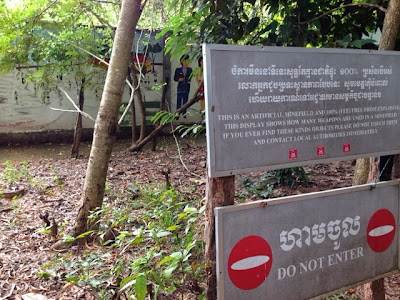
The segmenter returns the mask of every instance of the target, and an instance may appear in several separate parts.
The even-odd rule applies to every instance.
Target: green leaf
[[[40,272],[42,273],[38,273],[37,276],[42,278],[47,279],[51,277],[51,274],[48,272]]]
[[[90,231],[85,232],[77,236],[76,239],[79,239],[84,237],[94,232],[94,230],[90,230]]]
[[[130,276],[126,278],[121,281],[120,286],[121,287],[119,291],[118,290],[118,294],[122,293],[124,291],[129,288],[136,283],[136,277],[135,279],[134,275],[130,275]]]
[[[249,21],[249,22],[246,27],[247,32],[250,33],[254,31],[257,27],[259,25],[260,19],[259,17],[255,17],[253,18]]]
[[[156,236],[158,237],[156,238],[159,238],[167,236],[171,234],[171,232],[162,230],[158,232]]]
[[[63,241],[67,243],[71,243],[75,241],[76,239],[72,236],[68,235],[64,235],[66,236],[63,236]]]
[[[357,40],[353,41],[353,46],[360,49],[361,47],[362,49],[362,41],[360,40]]]
[[[96,287],[100,285],[101,283],[101,281],[97,279],[91,279],[89,282],[89,283],[92,287]]]
[[[74,282],[75,283],[79,281],[81,279],[78,277],[67,277],[64,279],[70,282]]]
[[[171,278],[173,272],[177,267],[177,265],[174,265],[168,268],[164,271],[164,274],[167,279]]]
[[[164,258],[157,264],[160,266],[165,263],[174,259],[170,256],[168,256]]]
[[[138,273],[136,277],[135,290],[138,300],[142,300],[145,298],[147,291],[147,278],[145,274],[143,273]]]
[[[174,231],[180,227],[180,225],[173,225],[169,227],[165,230],[171,231]]]
[[[178,251],[179,252],[175,252],[170,255],[170,257],[171,257],[176,260],[180,260],[183,256],[182,252]]]

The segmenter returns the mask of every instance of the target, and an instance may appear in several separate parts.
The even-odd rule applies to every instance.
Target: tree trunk
[[[400,23],[400,0],[391,0],[388,5],[388,7],[385,16],[382,33],[379,46],[379,50],[395,50],[395,44],[398,31]],[[358,159],[356,167],[355,174],[361,174],[365,172],[364,163],[362,162],[358,163]],[[376,172],[377,166],[375,164],[371,169],[375,174]],[[356,175],[365,178],[365,174],[363,175]],[[377,164],[379,160],[372,160]],[[369,178],[372,178],[374,174],[370,174]],[[361,182],[358,184],[367,183],[365,182]]]
[[[395,48],[396,39],[398,31],[400,24],[400,0],[390,0],[385,16],[382,33],[379,46],[379,50],[394,50]]]
[[[164,101],[165,103],[168,87],[169,78],[167,77],[165,80],[162,90],[162,95],[160,103],[159,111],[163,111],[164,109]],[[153,138],[153,140],[152,151],[156,151],[157,141],[157,137],[158,139],[159,132],[157,132],[157,133]],[[160,127],[160,121],[157,121],[155,125],[155,130],[159,125]]]
[[[132,139],[131,140],[132,144],[135,144],[137,140],[136,130],[137,126],[136,117],[136,110],[134,102],[134,99],[133,102],[130,107],[131,118],[132,124],[131,131],[132,135]],[[131,75],[132,65],[132,63],[129,69],[129,81],[133,87],[133,83]],[[131,94],[135,92],[132,90],[130,90],[131,95],[129,96],[133,97],[135,97]]]
[[[71,158],[78,158],[79,154],[79,148],[81,140],[82,130],[82,114],[77,112],[76,119],[74,133],[73,142],[71,152]],[[85,79],[84,77],[81,81],[80,85],[78,87],[78,106],[81,111],[83,111],[84,101],[84,89]]]
[[[214,208],[224,206],[234,205],[235,183],[235,176],[227,176],[229,177],[212,178],[208,178],[206,196],[206,210],[205,239],[205,257],[207,268],[207,300],[213,300],[217,299],[216,274],[216,252],[215,229],[215,225]]]
[[[369,283],[368,283],[364,285],[364,300],[384,300],[385,298],[384,278],[382,278]]]
[[[368,158],[360,158],[362,159],[357,159],[356,163],[354,176],[353,179],[353,185],[361,185],[367,183],[370,165],[370,159]]]
[[[390,0],[385,16],[383,27],[382,34],[379,46],[379,50],[394,50],[397,35],[400,23],[400,0]],[[384,300],[385,296],[384,279],[380,279],[367,284],[364,287],[364,295],[365,299],[370,300]],[[376,165],[379,164],[379,168],[384,176],[381,179],[389,180],[391,176],[386,175],[391,173],[391,165],[390,167],[390,171],[386,170],[385,174],[382,172],[385,172],[384,168],[387,160],[391,160],[393,162],[394,158],[386,156],[379,159],[370,159],[376,162],[371,169],[369,179],[375,178],[380,179],[377,176]],[[387,164],[385,168],[388,168]]]
[[[141,118],[141,125],[139,138],[136,142],[136,143],[140,143],[145,137],[146,129],[146,119],[145,108],[143,99],[141,91],[134,64],[132,63],[131,71],[132,85],[135,89],[135,96],[138,105]]]
[[[114,41],[109,68],[107,74],[103,93],[95,125],[93,142],[90,154],[81,201],[81,205],[71,235],[76,236],[88,230],[87,219],[90,211],[94,210],[102,206],[104,194],[106,177],[108,169],[108,165],[116,135],[118,123],[118,116],[124,88],[133,41],[137,23],[141,13],[141,0],[123,0],[121,6],[121,10]]]
[[[400,155],[398,154],[394,156],[393,169],[393,178],[395,179],[399,179],[400,177]]]
[[[374,158],[370,158],[368,180],[367,178],[367,183],[373,183],[378,181],[379,179],[379,161],[380,161],[379,157],[372,157]]]

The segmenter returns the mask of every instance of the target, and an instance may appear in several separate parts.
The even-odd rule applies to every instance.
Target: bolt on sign
[[[232,206],[215,208],[216,222],[218,299],[240,300],[245,299],[283,299],[287,300],[316,298],[346,289],[387,275],[399,269],[399,181],[378,183],[374,189],[367,185],[261,201]]]
[[[399,153],[400,149],[400,94],[400,53],[395,51],[269,47],[212,45],[204,45],[206,114],[209,176],[214,177],[233,175],[247,172],[298,166],[313,163]]]

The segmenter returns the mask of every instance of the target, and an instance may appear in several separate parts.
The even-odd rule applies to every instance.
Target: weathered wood
[[[376,280],[370,283],[368,283],[364,285],[364,300],[378,300],[385,299],[385,297],[384,278],[377,280]]]
[[[162,91],[162,95],[159,108],[159,111],[163,111],[164,109],[164,104],[166,100],[167,90],[168,92],[168,87],[169,77],[166,77],[165,80]],[[158,133],[154,136],[153,140],[152,151],[156,151],[157,142],[158,134],[160,133]],[[156,129],[160,124],[160,120],[158,120],[156,124],[154,129]]]
[[[367,183],[370,165],[370,159],[368,158],[360,158],[362,159],[357,159],[356,163],[354,176],[353,179],[353,185],[361,185]]]
[[[213,300],[217,299],[216,272],[216,258],[215,223],[214,208],[224,206],[234,205],[235,183],[235,176],[226,176],[228,177],[208,178],[206,192],[206,214],[205,237],[206,248],[205,249],[205,256],[207,267],[207,300]]]
[[[394,156],[393,169],[393,178],[395,179],[399,179],[400,177],[400,155],[398,154]]]
[[[390,0],[385,16],[382,33],[379,46],[379,50],[394,50],[397,35],[400,24],[400,0]],[[364,294],[365,299],[381,300],[385,300],[385,295],[384,280],[380,279],[364,286]],[[386,160],[391,159],[392,163],[395,157],[381,157],[382,163],[380,164],[378,159],[377,165],[381,166],[377,168],[380,170],[384,167]],[[390,180],[392,167],[390,165],[390,170],[386,170],[386,172],[381,179],[386,180]],[[376,167],[372,166],[373,168],[371,169],[369,179],[376,176]]]
[[[71,158],[78,158],[79,156],[79,148],[81,140],[83,125],[82,118],[82,114],[78,112],[76,116],[76,119],[74,131],[73,143],[71,151]],[[83,111],[84,101],[84,90],[85,78],[83,78],[78,86],[78,99],[77,104],[80,110]]]
[[[368,183],[373,183],[377,181],[379,173],[379,164],[380,158],[378,157],[372,157],[374,158],[370,158],[369,171],[367,182]]]

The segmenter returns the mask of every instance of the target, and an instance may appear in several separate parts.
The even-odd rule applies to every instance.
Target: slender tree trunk
[[[164,83],[162,91],[162,95],[160,103],[159,111],[163,111],[164,109],[164,103],[166,99],[166,98],[168,87],[169,78],[166,78]],[[153,138],[153,140],[152,151],[156,151],[157,141],[157,137],[158,139],[159,131]],[[154,128],[154,130],[161,125],[159,120],[155,125]]]
[[[360,158],[362,159],[357,159],[356,163],[354,176],[353,179],[353,185],[359,185],[367,183],[370,165],[370,159],[368,158]]]
[[[385,16],[382,34],[379,46],[379,50],[394,50],[395,48],[396,39],[400,23],[400,0],[390,0]],[[355,174],[357,174],[363,178],[368,177],[372,180],[374,176],[376,181],[376,175],[379,174],[379,159],[371,159],[372,164],[371,167],[371,171],[369,176],[359,175],[366,171],[365,165],[366,161],[361,162],[360,160],[357,160]],[[361,181],[356,184],[362,184],[367,183],[367,181]],[[400,167],[394,164],[394,168],[399,169]],[[400,170],[395,172],[400,174]]]
[[[136,109],[134,101],[134,98],[133,101],[130,107],[131,118],[132,124],[131,130],[132,136],[131,140],[132,144],[135,144],[137,140],[136,130],[137,126],[136,117]],[[132,72],[132,68],[134,67],[131,63],[129,70],[128,69],[129,77],[128,75],[130,84],[133,86],[132,75],[131,77]],[[130,90],[131,95],[129,96],[133,97],[134,97],[134,95],[132,96],[133,90]]]
[[[217,300],[216,273],[216,245],[214,208],[224,206],[234,205],[235,181],[235,176],[226,176],[228,177],[212,178],[208,178],[206,196],[206,210],[205,239],[206,248],[205,249],[205,257],[207,268],[207,300]]]
[[[393,169],[393,178],[395,179],[399,179],[400,177],[400,155],[396,155],[394,156]]]
[[[136,70],[134,65],[132,62],[131,73],[132,85],[135,89],[134,95],[136,99],[140,114],[141,118],[141,125],[139,139],[134,143],[132,144],[134,145],[141,142],[145,137],[146,129],[146,121],[145,108],[144,103],[138,78],[135,70]]]
[[[90,211],[101,207],[103,202],[106,177],[108,169],[108,165],[116,135],[118,123],[118,116],[127,74],[131,51],[137,23],[141,14],[141,0],[123,0],[121,6],[121,10],[114,41],[110,63],[99,109],[95,124],[93,143],[90,154],[81,201],[81,205],[72,231],[73,237],[85,232],[88,228],[87,220]]]
[[[81,140],[82,130],[82,114],[77,112],[76,119],[74,133],[73,143],[71,153],[71,158],[78,158],[79,154],[79,148]],[[81,81],[80,85],[78,87],[78,106],[81,111],[83,111],[84,101],[84,89],[85,79],[84,77]]]
[[[400,0],[390,0],[385,17],[384,21],[382,34],[379,46],[379,50],[394,50],[397,35],[400,23]],[[380,180],[390,180],[392,167],[387,165],[386,161],[392,161],[393,165],[394,156],[385,156],[378,159],[371,159],[372,162],[369,180],[374,179],[379,179],[377,169],[382,171],[383,176]],[[367,284],[364,287],[364,296],[366,300],[384,300],[385,296],[384,279],[380,279]],[[390,170],[382,168],[390,168]]]

